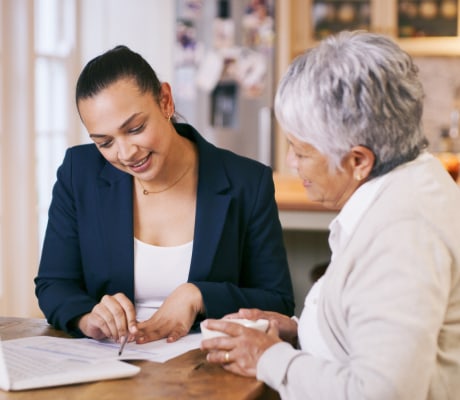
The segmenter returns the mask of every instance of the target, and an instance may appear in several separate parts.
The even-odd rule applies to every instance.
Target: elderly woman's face
[[[334,209],[338,209],[342,207],[359,185],[353,177],[353,170],[345,158],[342,164],[344,170],[331,171],[329,165],[328,158],[311,145],[297,139],[291,135],[287,135],[290,144],[287,159],[288,166],[296,171],[301,179],[304,186],[311,201],[318,202],[326,207]]]

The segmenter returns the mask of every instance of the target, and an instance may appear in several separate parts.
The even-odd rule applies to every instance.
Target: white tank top
[[[181,284],[187,282],[189,273],[192,253],[193,241],[178,246],[162,247],[151,245],[134,238],[134,273],[135,295],[135,304],[138,321],[142,321],[151,317],[162,304],[165,299]]]

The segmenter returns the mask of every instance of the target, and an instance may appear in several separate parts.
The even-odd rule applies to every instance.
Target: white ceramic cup
[[[229,318],[224,320],[240,324],[246,327],[252,328],[261,331],[266,332],[268,328],[269,322],[267,319],[250,320],[246,319]],[[208,329],[203,324],[204,321],[200,324],[202,335],[203,340],[221,336],[227,336],[226,334],[220,331]]]

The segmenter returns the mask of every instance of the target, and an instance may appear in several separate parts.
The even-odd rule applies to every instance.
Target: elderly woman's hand
[[[271,311],[265,311],[258,309],[246,309],[242,308],[236,313],[230,314],[224,317],[227,318],[242,318],[252,320],[262,319],[266,319],[270,321],[276,321],[279,331],[279,335],[281,339],[290,343],[294,346],[297,346],[297,322],[293,319],[286,315]]]
[[[208,319],[204,323],[208,329],[222,331],[229,336],[222,336],[202,341],[201,346],[202,350],[208,351],[207,360],[212,363],[219,363],[227,370],[240,375],[247,376],[255,376],[257,364],[260,357],[266,349],[281,341],[278,335],[278,326],[275,320],[270,321],[269,327],[267,333],[262,332],[255,329],[245,327],[237,323],[233,323],[229,320],[218,320]]]

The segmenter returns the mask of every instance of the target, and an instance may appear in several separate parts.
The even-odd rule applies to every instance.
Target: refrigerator
[[[273,100],[275,89],[275,19],[276,13],[274,0],[176,0],[176,34],[173,91],[177,113],[187,122],[194,126],[207,140],[216,145],[261,162],[273,167],[274,120],[273,109]]]

